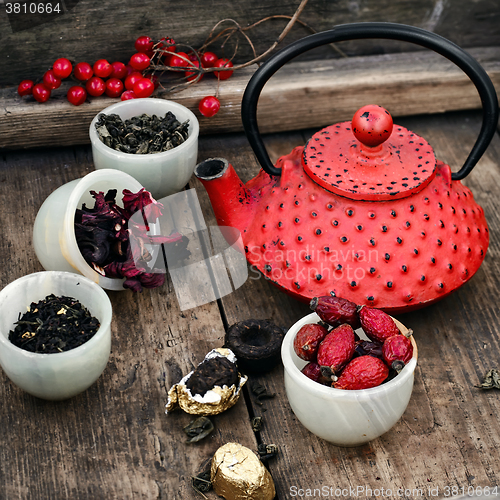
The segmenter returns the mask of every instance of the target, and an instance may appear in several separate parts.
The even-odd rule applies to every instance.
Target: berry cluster
[[[298,357],[309,362],[302,370],[303,374],[318,383],[340,389],[353,390],[365,389],[377,386],[399,373],[413,355],[413,346],[410,339],[411,329],[407,335],[403,335],[392,318],[381,310],[365,306],[358,306],[352,302],[339,297],[323,296],[314,298],[310,305],[324,323],[304,325],[295,336],[293,346]],[[361,327],[369,340],[361,340],[354,330]]]
[[[175,41],[170,38],[163,38],[157,43],[147,36],[140,36],[135,42],[136,53],[132,55],[127,65],[119,61],[111,63],[101,58],[92,65],[86,62],[80,62],[74,65],[71,61],[65,58],[58,58],[49,70],[45,72],[41,81],[35,84],[34,80],[23,80],[18,87],[18,95],[23,96],[31,95],[39,102],[46,102],[50,97],[52,91],[60,87],[62,80],[70,77],[78,83],[70,88],[67,93],[68,101],[77,106],[83,104],[89,95],[94,97],[105,95],[123,100],[150,97],[158,85],[158,79],[154,74],[155,68],[160,67],[176,72],[183,72],[187,82],[195,83],[203,78],[204,74],[211,72],[220,80],[227,80],[232,74],[233,63],[225,58],[219,58],[215,53],[208,51],[200,53],[190,47],[189,52],[177,51]],[[220,110],[220,102],[216,96],[206,96],[199,102],[199,112],[206,117],[212,117]]]
[[[116,98],[121,96],[122,100],[129,98],[127,92],[134,91],[133,97],[149,97],[154,89],[154,83],[152,79],[144,76],[136,62],[131,60],[128,66],[121,62],[110,63],[104,59],[97,60],[92,66],[86,62],[80,62],[73,66],[72,62],[65,58],[59,58],[54,63],[51,69],[45,72],[41,82],[35,84],[32,80],[23,80],[18,87],[18,92],[20,96],[32,95],[38,102],[46,102],[50,97],[52,91],[60,87],[62,80],[71,77],[80,84],[70,87],[67,93],[67,98],[70,103],[77,106],[83,104],[89,95],[96,97],[103,95]]]

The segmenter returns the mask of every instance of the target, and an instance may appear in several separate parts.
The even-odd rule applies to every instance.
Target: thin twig
[[[295,23],[298,22],[309,29],[314,32],[311,27],[298,19],[308,2],[308,0],[301,0],[301,1],[293,16],[277,15],[267,17],[256,22],[244,28],[241,27],[238,22],[232,19],[225,19],[218,22],[212,29],[205,42],[197,51],[191,48],[192,52],[196,54],[199,60],[198,54],[211,44],[221,37],[225,37],[222,48],[234,34],[238,32],[242,34],[250,45],[254,57],[250,60],[244,63],[232,66],[228,71],[233,71],[238,70],[259,62],[272,52],[287,35],[290,31]],[[290,20],[281,33],[273,44],[269,48],[259,55],[257,55],[255,48],[250,38],[245,32],[266,21],[278,18],[285,18]],[[200,62],[200,67],[196,68],[191,62],[189,70],[198,73],[196,79],[182,83],[171,88],[166,92],[172,92],[184,89],[189,85],[198,81],[203,73],[217,72],[224,71],[224,68],[203,68]],[[186,68],[174,68],[169,66],[157,65],[151,65],[153,71],[162,71],[166,70],[181,71],[186,71]],[[215,31],[225,22],[230,22],[234,25],[222,30],[214,36]],[[236,41],[234,53],[230,60],[235,58],[238,48],[238,41]],[[184,56],[178,56],[182,59],[187,60]]]
[[[308,0],[302,0],[299,6],[294,14],[278,38],[271,46],[271,47],[264,52],[259,56],[251,60],[246,63],[240,65],[234,66],[234,70],[243,68],[260,61],[267,55],[274,50],[279,43],[284,39],[291,29],[295,23],[295,22],[307,4]]]

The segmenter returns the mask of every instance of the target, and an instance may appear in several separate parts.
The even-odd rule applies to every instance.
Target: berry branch
[[[51,92],[61,86],[61,80],[70,77],[78,83],[67,91],[67,100],[77,106],[83,104],[89,95],[95,97],[105,95],[123,100],[149,97],[156,91],[157,96],[179,92],[198,82],[207,74],[213,74],[218,80],[215,96],[206,96],[199,102],[199,112],[206,117],[214,116],[220,110],[219,91],[220,83],[232,76],[233,72],[254,64],[258,64],[277,47],[297,23],[314,33],[313,29],[299,18],[309,0],[301,0],[293,16],[279,15],[268,16],[246,27],[242,27],[235,19],[223,19],[214,26],[202,46],[197,49],[185,44],[181,44],[168,37],[155,41],[148,36],[141,36],[135,42],[136,53],[132,55],[127,65],[118,61],[111,64],[105,59],[98,60],[92,66],[86,62],[80,62],[73,67],[74,63],[65,58],[59,58],[44,75],[42,81],[36,84],[31,80],[24,80],[19,84],[18,92],[21,97],[28,96],[40,102],[45,102],[51,97]],[[287,24],[269,48],[258,54],[249,34],[251,30],[264,23],[278,19],[288,19]],[[235,43],[231,57],[219,57],[213,52],[206,49],[221,39],[223,51],[231,39]],[[238,65],[233,63],[240,47],[241,37],[250,46],[252,59]],[[180,79],[171,77],[180,74]],[[159,79],[166,76],[162,83]]]

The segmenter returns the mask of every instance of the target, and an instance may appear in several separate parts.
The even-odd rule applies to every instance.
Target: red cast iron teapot
[[[195,173],[207,189],[219,225],[235,227],[241,232],[247,260],[276,285],[299,300],[308,301],[315,296],[330,294],[397,313],[429,305],[461,286],[475,274],[484,259],[489,241],[488,229],[483,210],[474,200],[471,191],[460,182],[473,168],[490,143],[498,120],[498,102],[494,87],[483,68],[467,53],[451,42],[437,35],[415,27],[389,23],[355,23],[309,36],[284,48],[258,69],[249,82],[242,101],[242,118],[246,134],[263,170],[245,186],[226,159],[210,159],[197,165]],[[451,60],[467,74],[478,90],[483,105],[483,122],[479,137],[464,165],[457,173],[452,173],[449,166],[436,159],[428,142],[405,128],[393,124],[388,112],[377,106],[369,106],[358,111],[351,122],[338,123],[316,133],[303,148],[296,148],[273,167],[258,131],[256,112],[258,97],[267,80],[288,61],[305,51],[327,43],[363,38],[384,38],[411,42],[433,50]]]

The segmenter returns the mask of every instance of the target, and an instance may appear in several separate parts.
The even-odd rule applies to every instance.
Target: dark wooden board
[[[475,88],[466,75],[452,63],[432,52],[412,52],[401,54],[393,54],[300,62],[293,61],[277,72],[265,86],[258,102],[258,122],[261,131],[265,133],[324,126],[341,121],[350,120],[356,109],[366,104],[375,103],[386,107],[395,117],[402,116],[478,108],[481,104]],[[83,105],[76,107],[67,102],[63,88],[69,88],[70,82],[54,92],[54,97],[43,105],[31,98],[20,98],[14,88],[0,90],[0,150],[85,144],[89,142],[88,128],[93,117],[105,108],[118,100],[105,97],[90,98]],[[248,81],[254,72],[254,68],[244,68],[219,85],[221,111],[212,118],[201,117],[197,105],[205,95],[214,95],[217,91],[217,80],[210,75],[179,93],[162,95],[190,108],[199,118],[201,134],[242,131],[241,100]],[[500,90],[500,46],[472,49],[471,53],[485,68],[497,89]]]
[[[189,481],[202,462],[227,441],[237,441],[255,450],[258,442],[278,444],[281,453],[269,465],[280,499],[292,498],[292,488],[353,487],[420,490],[418,498],[428,499],[449,496],[446,489],[499,485],[500,405],[498,391],[482,391],[476,387],[487,370],[499,367],[499,319],[496,301],[499,291],[500,138],[497,134],[485,156],[465,182],[484,209],[490,228],[490,247],[481,269],[468,284],[441,302],[423,310],[398,316],[402,322],[414,329],[420,351],[413,396],[403,417],[385,436],[358,448],[339,448],[313,436],[295,418],[286,400],[281,364],[266,375],[252,378],[276,396],[259,404],[249,388],[233,409],[214,418],[216,432],[197,445],[186,445],[182,429],[192,418],[181,412],[164,415],[167,388],[198,363],[207,351],[222,344],[226,326],[251,317],[270,319],[286,329],[309,311],[307,304],[296,302],[253,273],[242,287],[219,301],[180,312],[170,279],[163,288],[135,295],[130,292],[109,293],[114,307],[112,355],[104,373],[88,391],[66,402],[44,402],[21,392],[0,372],[0,473],[0,499],[69,498],[73,500],[108,499],[199,499]],[[93,170],[89,146],[45,150],[5,151],[0,158],[0,212],[4,230],[0,245],[0,287],[27,273],[41,270],[32,247],[31,232],[35,216],[43,200],[58,186]],[[401,118],[396,121],[426,138],[436,150],[437,157],[459,170],[480,129],[480,114],[471,112]],[[207,135],[200,139],[200,160],[215,156],[228,158],[245,181],[257,173],[259,167],[243,134]],[[264,136],[272,160],[305,143],[313,130]],[[214,223],[206,193],[195,178],[189,185],[197,189],[207,225]],[[263,416],[263,429],[255,435],[250,428],[250,417]],[[417,493],[402,494],[401,498],[416,498]],[[218,497],[211,491],[206,497],[214,500]]]
[[[58,3],[65,7],[64,14],[53,17],[19,14],[16,20],[8,16],[4,4],[0,11],[0,87],[17,85],[23,78],[39,78],[58,57],[67,57],[76,61],[86,61],[92,63],[101,58],[127,61],[134,52],[134,42],[138,36],[148,35],[157,39],[168,35],[178,41],[198,48],[203,43],[216,23],[224,19],[233,19],[244,27],[269,16],[278,15],[292,16],[300,1],[258,0],[253,2],[226,0],[158,3],[153,1],[139,2],[124,0],[117,5],[97,0],[66,0]],[[428,0],[413,2],[406,0],[382,0],[376,3],[345,0],[309,0],[300,18],[316,31],[322,31],[344,23],[375,21],[402,23],[422,27],[438,33],[465,47],[500,45],[500,35],[497,28],[500,10],[498,0],[484,0],[473,2],[466,0],[455,0],[451,2]],[[249,33],[258,54],[271,46],[288,21],[283,18],[261,24]],[[408,44],[359,41],[342,44],[343,50],[351,55],[375,54],[408,50]],[[282,45],[311,33],[307,28],[296,25]],[[239,43],[238,59],[246,61],[252,57],[250,47],[241,36]],[[224,53],[232,56],[233,47],[227,42]],[[212,47],[222,56],[221,40]],[[325,49],[322,54],[336,54]]]

